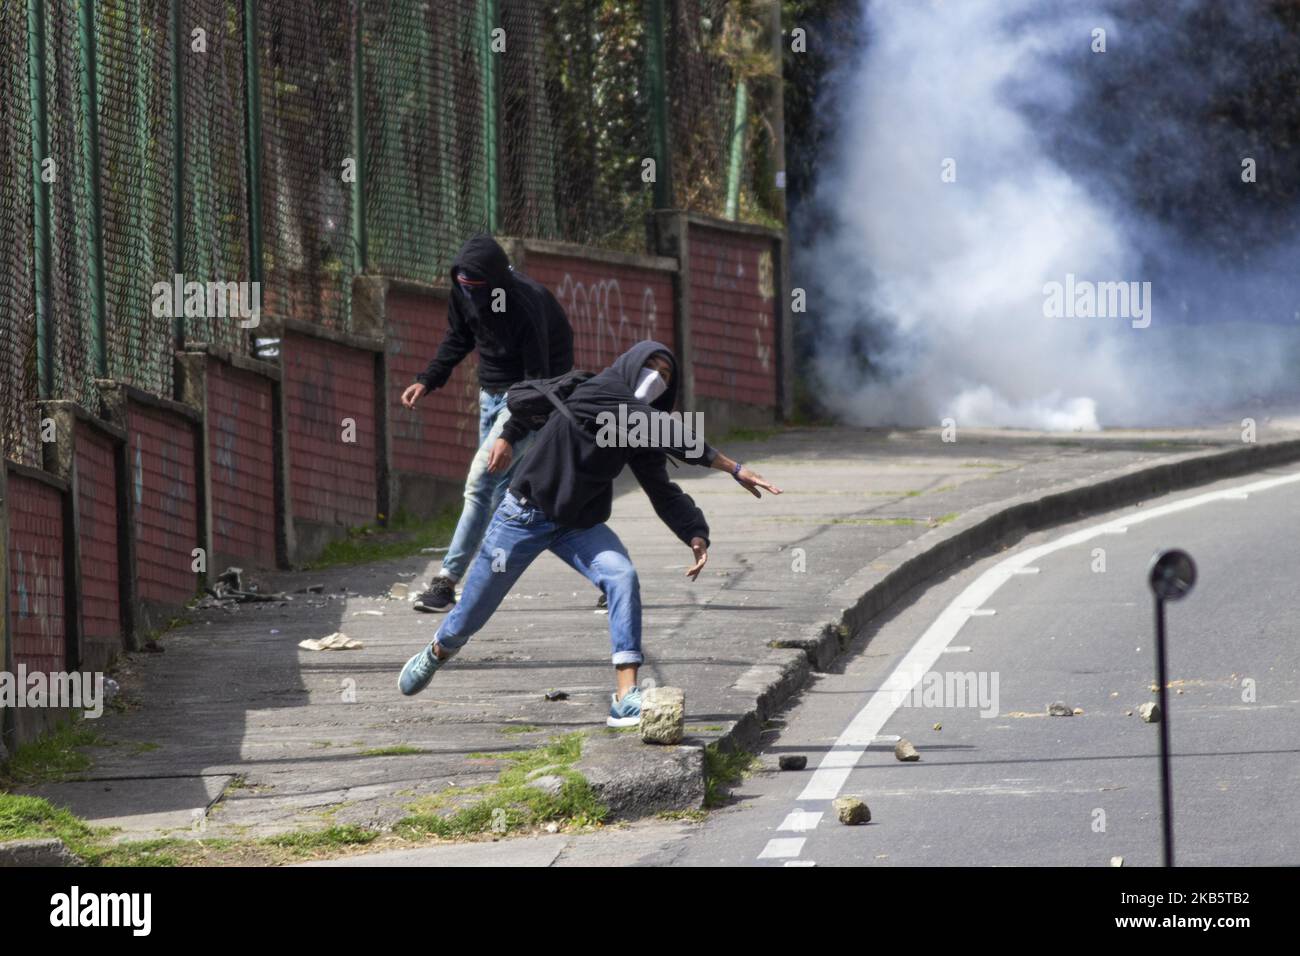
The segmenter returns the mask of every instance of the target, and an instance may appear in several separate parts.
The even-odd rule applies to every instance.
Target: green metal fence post
[[[656,171],[654,202],[656,208],[673,208],[673,188],[667,101],[665,32],[663,0],[647,0],[647,27],[649,76],[648,80],[652,125],[652,142]]]
[[[258,62],[257,0],[243,0],[246,86],[246,156],[249,222],[250,281],[261,282],[263,269],[261,235],[261,139],[260,78]]]
[[[106,338],[106,305],[103,248],[103,217],[99,170],[100,152],[97,93],[98,72],[94,0],[79,0],[79,52],[83,82],[81,100],[86,127],[83,149],[85,187],[89,198],[91,221],[89,276],[91,291],[90,314],[92,359],[97,378],[108,378]]]
[[[741,176],[744,153],[745,137],[745,130],[748,118],[748,93],[746,81],[742,78],[737,81],[733,122],[731,134],[725,217],[730,220],[737,219]]]
[[[482,61],[482,81],[484,112],[485,188],[487,230],[495,234],[498,228],[499,163],[498,158],[499,132],[498,128],[499,106],[498,74],[495,55],[491,50],[493,28],[498,21],[498,12],[496,0],[479,0]]]
[[[54,392],[55,346],[51,313],[50,276],[52,251],[50,199],[48,185],[42,179],[42,165],[49,155],[48,117],[46,110],[45,67],[45,19],[44,0],[28,0],[28,36],[29,88],[32,122],[32,184],[34,203],[33,241],[35,254],[34,273],[37,334],[36,339],[38,367],[38,394],[41,399],[50,399]]]
[[[354,27],[354,76],[353,93],[355,177],[352,193],[352,226],[354,245],[354,275],[362,274],[368,265],[368,237],[366,227],[366,132],[364,110],[363,7],[361,0],[357,0]]]
[[[172,272],[179,275],[185,273],[185,92],[183,87],[181,41],[181,0],[172,0],[172,236]],[[185,310],[178,309],[173,332],[177,349],[185,349]]]
[[[184,184],[183,179],[184,161],[184,133],[180,7],[181,0],[170,0],[170,27],[172,42],[171,110],[174,127],[173,134],[173,188],[172,192],[174,245],[172,258],[174,274],[183,274],[185,269],[184,254]],[[183,350],[185,346],[185,334],[183,309],[176,309],[174,332],[176,350]]]

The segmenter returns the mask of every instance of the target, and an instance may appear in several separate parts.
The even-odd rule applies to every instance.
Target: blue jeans
[[[540,509],[520,504],[514,494],[508,492],[492,519],[480,551],[463,586],[461,598],[438,629],[436,640],[446,650],[456,652],[486,623],[526,568],[546,549],[552,552],[603,590],[607,599],[613,664],[641,664],[641,604],[637,572],[617,535],[604,523],[585,529],[565,528],[554,523]]]
[[[510,416],[506,403],[506,392],[496,395],[480,390],[479,447],[471,463],[464,491],[465,502],[451,542],[442,563],[442,572],[458,580],[462,578],[480,545],[492,515],[499,506],[517,466],[534,437],[531,432],[514,446],[511,467],[497,475],[488,472],[487,465],[492,446],[500,436]]]

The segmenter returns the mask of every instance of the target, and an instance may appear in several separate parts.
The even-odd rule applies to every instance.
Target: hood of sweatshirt
[[[664,392],[650,405],[660,411],[673,411],[678,392],[680,375],[675,357],[668,347],[656,341],[643,341],[635,344],[621,355],[606,369],[590,380],[589,385],[599,387],[608,384],[625,386],[629,393],[634,393],[642,370],[651,356],[661,353],[667,357],[671,367],[671,378]]]
[[[457,273],[462,270],[478,278],[487,280],[491,288],[501,287],[509,289],[512,283],[512,276],[509,259],[504,250],[490,234],[481,233],[472,237],[463,244],[451,266],[450,273],[454,288]]]

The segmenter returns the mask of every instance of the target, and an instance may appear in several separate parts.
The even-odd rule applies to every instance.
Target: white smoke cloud
[[[847,420],[862,424],[933,425],[950,416],[961,425],[1091,431],[1103,426],[1186,422],[1284,387],[1300,368],[1299,325],[1248,323],[1232,313],[1239,286],[1261,289],[1258,275],[1274,278],[1266,297],[1300,302],[1285,250],[1251,264],[1254,276],[1221,271],[1180,251],[1177,239],[1122,208],[1122,201],[1056,160],[1044,114],[1054,121],[1097,106],[1080,98],[1062,57],[1088,49],[1094,28],[1106,28],[1108,46],[1126,41],[1122,29],[1103,11],[1050,0],[875,0],[863,8],[868,41],[858,61],[841,74],[833,152],[822,164],[815,199],[826,228],[798,267],[822,326],[813,361],[822,402]],[[1045,318],[1043,285],[1072,275],[1100,282],[1149,282],[1157,268],[1150,329],[1134,328],[1126,318]],[[955,160],[956,182],[942,181],[942,163]],[[859,364],[864,350],[873,365],[870,373]],[[1096,54],[1096,69],[1104,69],[1106,54]]]

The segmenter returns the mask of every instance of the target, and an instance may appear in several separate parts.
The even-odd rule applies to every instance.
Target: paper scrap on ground
[[[341,632],[337,632],[320,639],[309,639],[301,641],[298,646],[304,649],[316,651],[361,649],[364,645],[359,641],[349,638]]]

